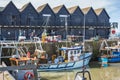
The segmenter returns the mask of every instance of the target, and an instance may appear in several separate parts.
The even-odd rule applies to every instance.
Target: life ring
[[[34,74],[31,72],[26,72],[24,75],[24,80],[34,79],[32,78],[34,78]]]

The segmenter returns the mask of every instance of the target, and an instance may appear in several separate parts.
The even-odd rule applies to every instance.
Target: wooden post
[[[38,79],[37,69],[35,68],[34,67],[33,71],[35,78],[35,80],[39,80]]]

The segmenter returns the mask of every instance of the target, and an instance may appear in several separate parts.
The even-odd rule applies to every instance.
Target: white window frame
[[[68,17],[68,15],[59,15],[59,17]]]
[[[52,15],[50,14],[42,14],[42,16],[49,17]]]

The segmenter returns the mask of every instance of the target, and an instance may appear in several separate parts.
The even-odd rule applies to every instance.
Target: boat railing
[[[0,43],[1,47],[4,46],[16,46],[18,44],[14,41],[1,41]]]
[[[1,59],[4,58],[10,58],[14,56],[19,57],[18,51],[17,48],[17,44],[13,41],[1,41],[0,44],[1,48],[0,46],[0,62],[1,64]],[[8,54],[11,54],[11,55],[7,55],[7,53],[2,52],[5,51],[2,49],[7,49],[9,50],[7,50]],[[10,50],[9,49],[14,49],[12,51]]]

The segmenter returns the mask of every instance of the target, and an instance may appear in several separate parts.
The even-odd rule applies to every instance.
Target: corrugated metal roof
[[[48,4],[43,4],[45,5],[42,5],[37,8],[37,12],[41,12]]]
[[[20,9],[20,13],[21,12],[30,4],[32,4],[30,2],[26,4]]]
[[[58,13],[60,10],[64,5],[61,5],[53,8],[54,13]]]
[[[94,10],[97,15],[100,15],[101,13],[104,9],[105,8],[98,8],[100,9],[96,9]]]
[[[87,14],[92,7],[85,7],[87,8],[83,8],[82,11],[84,14]]]
[[[70,8],[68,8],[68,10],[70,14],[74,13],[75,11],[79,6],[74,6]]]

